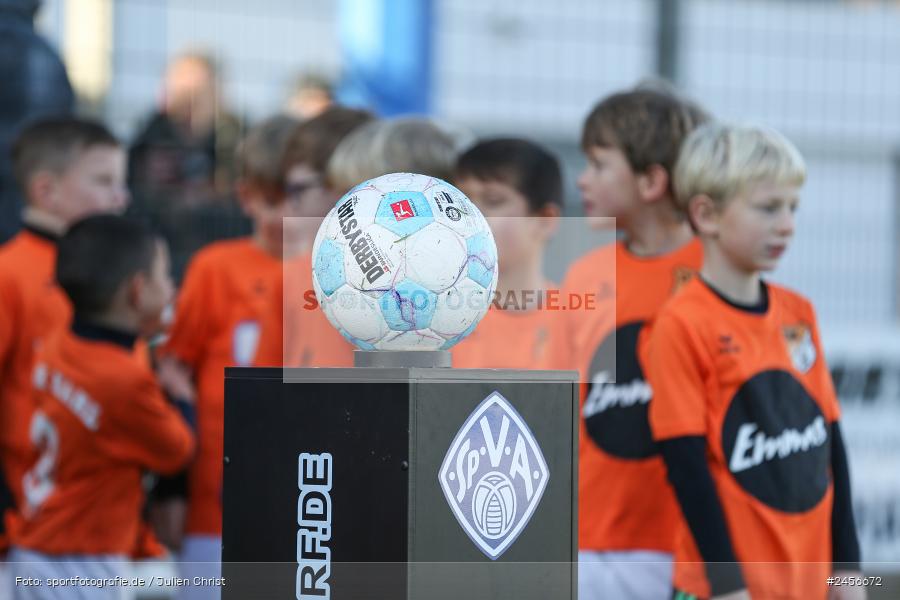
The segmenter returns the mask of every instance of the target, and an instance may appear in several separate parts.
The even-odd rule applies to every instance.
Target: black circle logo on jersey
[[[604,339],[596,351],[590,363],[587,397],[582,408],[582,415],[590,439],[606,453],[622,459],[644,459],[657,454],[658,450],[651,433],[648,418],[648,408],[652,393],[637,359],[638,337],[644,322],[634,322],[622,326]],[[616,377],[611,377],[614,368]]]
[[[455,222],[461,220],[461,212],[456,208],[451,206],[446,208],[445,215],[451,220]]]
[[[802,385],[788,371],[768,370],[757,374],[743,384],[733,398],[724,419],[721,443],[729,470],[744,490],[768,506],[789,513],[805,512],[816,506],[825,495],[830,481],[830,435],[829,426],[820,408]]]

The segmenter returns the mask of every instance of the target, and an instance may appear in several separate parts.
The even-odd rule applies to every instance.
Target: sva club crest
[[[497,559],[515,540],[527,525],[541,499],[549,478],[549,472],[542,452],[529,428],[521,416],[500,393],[494,391],[470,415],[455,437],[442,463],[438,477],[443,493],[459,523],[478,548],[493,560]]]

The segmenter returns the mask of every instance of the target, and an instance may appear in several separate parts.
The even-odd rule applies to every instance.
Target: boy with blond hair
[[[66,117],[41,120],[24,129],[14,144],[12,153],[13,171],[25,198],[24,229],[0,248],[0,464],[14,504],[20,506],[26,502],[21,481],[31,460],[28,432],[32,413],[31,372],[34,351],[51,332],[66,325],[71,313],[69,302],[53,280],[53,270],[57,255],[56,239],[74,222],[91,214],[123,211],[129,198],[125,185],[126,156],[118,140],[100,123]],[[10,507],[1,506],[0,512],[6,512],[4,521],[16,519]],[[0,534],[0,553],[5,545]]]
[[[675,170],[676,204],[687,214],[704,247],[704,260],[700,274],[660,310],[647,347],[646,369],[655,396],[650,404],[650,424],[684,517],[676,546],[675,598],[864,598],[862,587],[828,587],[829,576],[859,575],[860,554],[853,518],[847,460],[839,425],[840,410],[824,355],[813,307],[805,297],[762,279],[762,273],[774,270],[792,239],[806,165],[796,148],[780,134],[767,128],[709,124],[695,131],[686,141]]]
[[[419,117],[402,117],[375,121],[360,127],[339,144],[328,163],[327,174],[329,183],[337,190],[347,190],[369,179],[395,172],[406,172],[427,175],[447,180],[452,176],[457,154],[453,138],[432,120]]]
[[[639,358],[643,329],[670,295],[700,266],[702,249],[673,201],[672,173],[681,143],[704,116],[703,111],[669,93],[643,89],[613,94],[599,103],[586,119],[581,142],[588,163],[578,180],[588,224],[597,229],[614,223],[621,240],[587,254],[572,265],[563,283],[563,296],[592,299],[579,310],[570,310],[554,318],[550,353],[559,368],[579,370],[581,385],[579,465],[579,597],[588,600],[601,598],[666,599],[671,586],[671,563],[677,507],[665,477],[665,468],[651,435],[646,412],[652,393],[646,382]]]

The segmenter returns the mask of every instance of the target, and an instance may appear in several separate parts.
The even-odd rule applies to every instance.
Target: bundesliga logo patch
[[[439,483],[451,510],[466,533],[481,551],[494,561],[505,552],[526,527],[541,499],[549,479],[549,472],[542,452],[529,428],[521,416],[502,395],[495,391],[476,408],[457,433],[444,459],[439,472]]]
[[[401,221],[414,216],[413,210],[409,200],[404,199],[390,205],[396,221]]]

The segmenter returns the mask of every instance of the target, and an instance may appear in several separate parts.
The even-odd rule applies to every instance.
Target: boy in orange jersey
[[[860,554],[853,518],[847,460],[838,421],[840,410],[825,360],[812,304],[798,294],[762,280],[760,273],[773,270],[792,239],[799,189],[805,178],[805,165],[795,147],[777,132],[762,128],[710,124],[698,129],[687,139],[675,171],[676,197],[704,244],[704,261],[700,274],[662,308],[652,329],[646,355],[647,374],[654,391],[649,418],[684,517],[676,551],[675,584],[677,598],[792,599],[863,598],[864,587],[829,587],[826,582],[833,575],[859,575]]]
[[[285,183],[285,192],[297,205],[296,216],[302,218],[303,243],[302,252],[307,255],[311,250],[319,224],[346,190],[335,186],[328,176],[327,169],[332,156],[343,141],[375,119],[369,112],[334,105],[317,116],[302,123],[291,137],[285,150],[281,168]]]
[[[298,231],[282,231],[282,190],[278,169],[286,141],[298,123],[289,117],[277,116],[266,121],[250,131],[238,148],[240,177],[236,184],[237,195],[245,211],[253,218],[256,225],[253,240],[231,240],[211,245],[197,254],[179,295],[176,321],[171,332],[175,340],[161,350],[158,370],[162,386],[171,397],[195,399],[198,387],[207,394],[223,390],[222,371],[226,365],[247,365],[252,359],[259,333],[258,322],[263,300],[271,292],[272,278],[277,277],[285,238],[297,245]],[[185,473],[163,482],[152,493],[151,516],[154,527],[168,547],[176,551],[181,550],[187,513]],[[194,495],[206,488],[206,496],[217,499],[215,469],[207,464],[204,468],[212,472],[213,481],[205,486],[193,481]],[[214,449],[207,446],[207,435],[198,439],[198,461],[214,461],[209,455]],[[201,426],[212,426],[206,411],[218,409],[200,398],[198,405]],[[222,322],[223,331],[211,331],[217,322]],[[193,358],[198,364],[189,363],[182,355]],[[214,336],[213,342],[202,337],[207,334]],[[240,329],[235,326],[244,319]]]
[[[257,360],[259,366],[351,366],[353,348],[329,323],[317,306],[313,292],[310,250],[320,223],[346,190],[336,186],[327,175],[328,163],[341,143],[373,122],[373,117],[367,112],[335,106],[304,123],[294,132],[285,154],[282,169],[286,182],[286,193],[299,205],[295,220],[302,229],[304,238],[303,252],[284,263],[282,286],[272,298],[272,306],[264,319]],[[305,340],[314,340],[312,345]]]
[[[327,163],[326,180],[336,199],[357,184],[388,173],[411,172],[447,179],[451,176],[457,155],[453,138],[430,119],[418,117],[400,117],[368,122],[347,135],[334,149]],[[275,338],[264,333],[264,339],[270,339],[266,356],[279,352],[286,367],[348,367],[353,365],[354,346],[337,332],[320,309],[313,289],[311,256],[306,255],[286,266],[284,289],[282,330],[278,332],[282,345],[281,349],[274,346]],[[332,202],[317,218],[308,220],[313,237],[323,219],[336,202]]]
[[[585,255],[571,266],[563,285],[564,296],[592,297],[594,310],[567,311],[554,320],[550,353],[558,368],[578,370],[582,381],[579,458],[579,597],[588,600],[602,598],[665,599],[670,594],[671,564],[677,507],[665,477],[665,467],[650,434],[646,408],[652,393],[645,380],[637,354],[643,328],[670,295],[700,266],[702,251],[687,222],[674,205],[671,175],[682,141],[704,116],[700,110],[669,94],[650,90],[636,90],[612,95],[599,103],[588,116],[582,132],[582,147],[588,163],[578,180],[587,220],[594,227],[602,227],[614,218],[621,240]]]
[[[36,122],[23,130],[14,145],[12,153],[13,171],[26,199],[23,231],[0,248],[0,397],[0,462],[13,503],[20,506],[24,500],[21,481],[30,461],[28,429],[32,414],[31,373],[34,348],[52,331],[65,325],[69,319],[71,308],[62,291],[53,284],[53,270],[57,254],[56,239],[73,222],[89,214],[123,211],[128,199],[125,183],[126,154],[112,134],[100,124],[73,118],[55,118]],[[0,506],[7,519],[13,519],[11,507]],[[5,519],[0,519],[0,533],[4,528]]]
[[[555,313],[547,309],[545,292],[555,286],[547,282],[543,273],[543,254],[547,243],[554,232],[562,204],[562,177],[558,160],[545,149],[525,139],[500,138],[481,141],[459,157],[454,182],[478,207],[489,223],[498,247],[500,270],[495,303],[470,335],[452,349],[453,366],[459,368],[494,368],[533,369],[546,367],[550,321]]]
[[[16,585],[12,595],[17,600],[72,597],[72,589],[47,587],[49,578],[126,576],[128,555],[138,543],[143,496],[142,477],[144,469],[167,474],[182,468],[190,459],[195,444],[188,423],[192,418],[192,405],[173,406],[165,400],[152,372],[135,360],[133,347],[138,335],[149,336],[159,332],[162,312],[173,294],[166,244],[144,226],[115,215],[92,216],[72,226],[60,240],[55,277],[73,305],[74,315],[71,325],[54,331],[36,353],[32,382],[36,409],[27,432],[39,456],[24,477],[25,499],[22,524],[12,532],[11,562],[14,576],[42,580],[42,587]],[[78,598],[122,598],[122,587],[78,588]]]
[[[247,366],[253,362],[259,337],[260,322],[281,274],[281,257],[296,252],[300,237],[297,230],[283,230],[283,217],[291,214],[291,205],[285,201],[280,174],[281,159],[286,143],[298,123],[288,117],[274,117],[252,129],[239,147],[240,178],[237,184],[238,196],[244,210],[254,221],[253,237],[216,242],[199,251],[190,262],[176,302],[175,318],[166,341],[160,349],[159,372],[161,382],[171,397],[197,399],[197,453],[187,472],[187,508],[185,516],[180,517],[177,504],[167,503],[171,542],[176,548],[180,546],[181,577],[219,577],[221,534],[221,494],[223,439],[224,370],[226,366]],[[180,587],[177,593],[201,597],[218,597],[219,589],[211,587]]]
[[[181,556],[182,576],[191,580],[194,576],[216,578],[220,576],[222,509],[221,505],[224,411],[224,369],[228,366],[247,366],[255,363],[263,321],[272,318],[273,299],[281,297],[283,261],[302,253],[305,237],[302,219],[285,217],[302,217],[310,204],[322,204],[322,189],[317,174],[293,170],[285,184],[284,157],[294,142],[299,127],[308,127],[315,119],[297,127],[291,119],[275,117],[251,131],[240,150],[243,176],[237,188],[245,210],[254,221],[253,237],[214,243],[200,251],[191,261],[177,302],[175,318],[168,340],[161,351],[161,377],[174,396],[196,393],[198,418],[198,453],[188,472],[188,505]],[[189,586],[178,589],[179,598],[219,598],[219,588]],[[280,358],[275,356],[270,364],[280,365]]]

